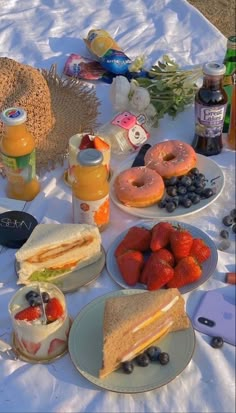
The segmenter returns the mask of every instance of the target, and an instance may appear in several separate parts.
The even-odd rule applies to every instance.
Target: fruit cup
[[[86,133],[79,133],[72,136],[69,140],[69,148],[68,167],[68,171],[67,182],[71,185],[73,181],[73,169],[77,164],[77,156],[79,151],[84,149],[93,148],[101,151],[103,155],[103,164],[106,165],[109,174],[110,168],[110,162],[111,150],[110,145],[104,137],[99,136]]]
[[[68,341],[68,336],[71,322],[67,312],[66,301],[63,293],[53,284],[42,282],[35,282],[19,289],[10,301],[8,308],[11,318],[13,329],[13,348],[18,355],[26,361],[33,362],[49,362],[62,355],[67,351]]]

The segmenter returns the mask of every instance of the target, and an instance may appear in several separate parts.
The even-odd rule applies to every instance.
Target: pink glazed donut
[[[144,160],[145,166],[154,170],[158,173],[164,178],[169,178],[173,176],[179,176],[187,174],[190,170],[196,166],[197,161],[197,157],[195,152],[193,148],[188,144],[178,140],[171,140],[158,143],[152,147],[148,149],[145,155]]]
[[[133,207],[146,207],[152,205],[160,200],[163,196],[165,188],[163,179],[157,172],[149,168],[143,167],[134,167],[123,171],[117,176],[114,183],[114,187],[115,193],[119,201],[128,206]]]

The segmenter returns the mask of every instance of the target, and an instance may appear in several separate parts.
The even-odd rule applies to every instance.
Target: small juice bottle
[[[0,151],[3,164],[5,169],[7,180],[7,196],[14,199],[27,201],[31,201],[40,192],[40,185],[36,177],[35,152],[35,143],[33,137],[26,127],[27,114],[22,108],[8,108],[2,112],[1,117],[2,122],[5,124],[5,132],[0,143]]]
[[[72,196],[73,218],[74,223],[96,224],[101,232],[109,224],[110,210],[109,191],[108,174],[106,166],[102,164],[103,160],[103,156],[101,152],[95,149],[86,149],[78,152],[77,159],[78,163],[74,168],[73,172],[74,178],[72,185]]]

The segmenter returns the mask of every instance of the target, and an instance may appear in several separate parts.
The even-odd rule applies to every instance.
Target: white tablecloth
[[[226,38],[194,8],[184,0],[136,0],[132,1],[118,0],[91,0],[87,2],[80,0],[2,0],[0,10],[0,54],[37,67],[49,68],[52,63],[57,63],[60,74],[70,53],[87,54],[82,39],[91,28],[104,28],[113,35],[131,58],[144,53],[151,65],[165,53],[176,59],[179,64],[185,66],[213,60],[223,61],[226,45]],[[163,387],[149,392],[134,395],[113,393],[97,388],[80,375],[72,363],[69,354],[51,364],[43,365],[7,360],[0,356],[0,412],[168,412],[233,412],[235,397],[235,348],[227,344],[220,350],[215,350],[210,346],[208,337],[196,331],[196,347],[192,360],[185,370],[171,382]],[[9,209],[23,209],[36,217],[39,222],[72,223],[71,192],[61,178],[66,165],[46,174],[41,179],[42,191],[32,203],[14,205],[5,198],[5,181],[0,177],[0,212]],[[202,211],[179,220],[194,225],[206,232],[218,244],[222,217],[235,205],[235,153],[224,148],[221,154],[212,158],[222,168],[226,183],[222,194],[216,202]],[[14,266],[14,250],[2,248],[0,252],[0,338],[10,342],[12,329],[8,312],[8,302],[18,288]],[[207,282],[196,291],[184,295],[190,317],[199,301],[199,291],[220,288],[228,289],[230,294],[235,294],[234,287],[224,284],[224,273],[235,270],[235,252],[233,243],[229,252],[220,252],[216,270]],[[118,289],[105,269],[93,285],[65,295],[70,315],[74,318],[83,306],[99,295]],[[174,120],[165,118],[151,136],[153,142],[163,138],[178,139],[191,143],[194,129],[192,106]],[[112,204],[110,226],[101,234],[105,250],[120,232],[140,220],[125,213]],[[94,86],[102,103],[99,121],[104,123],[111,117],[111,106],[109,102],[109,85],[102,84]],[[119,162],[113,162],[114,171]]]

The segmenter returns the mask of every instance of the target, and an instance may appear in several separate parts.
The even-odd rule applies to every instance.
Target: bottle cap
[[[31,215],[25,212],[21,211],[8,211],[0,214],[0,244],[7,247],[16,249],[21,247],[27,240],[38,223],[36,219]]]
[[[204,74],[206,74],[214,76],[219,76],[224,74],[226,70],[226,66],[224,64],[216,62],[211,62],[204,64],[203,69]]]
[[[228,37],[227,44],[227,49],[236,49],[236,35],[231,35],[233,36]]]
[[[7,125],[18,125],[23,123],[26,121],[27,117],[26,111],[24,109],[16,107],[12,107],[4,110],[1,114],[1,121]]]
[[[80,165],[87,166],[95,166],[101,164],[103,161],[103,154],[98,150],[94,149],[90,148],[92,149],[86,149],[79,151],[78,155],[77,156],[77,160]]]

